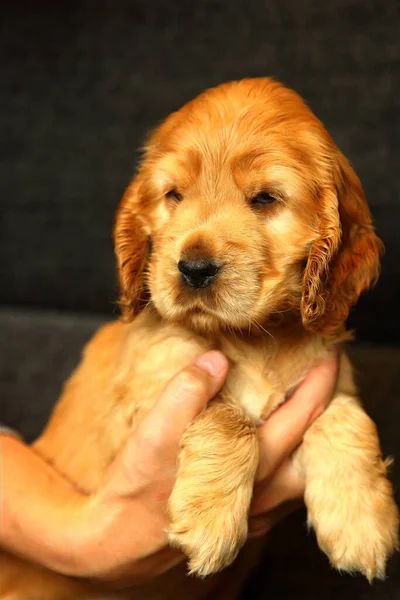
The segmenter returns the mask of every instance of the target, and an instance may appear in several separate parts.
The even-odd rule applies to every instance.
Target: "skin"
[[[180,439],[187,426],[205,407],[221,387],[228,373],[228,361],[219,351],[209,351],[199,357],[170,381],[156,405],[130,437],[97,492],[89,496],[78,491],[37,454],[17,438],[1,435],[2,473],[2,500],[0,545],[23,557],[63,574],[111,582],[121,586],[150,579],[185,559],[180,552],[168,546],[164,531],[168,524],[166,513],[168,499],[174,483]],[[331,355],[312,370],[291,398],[270,417],[258,430],[261,455],[249,520],[250,535],[263,535],[303,498],[304,483],[291,460],[291,456],[309,427],[328,405],[333,395],[338,375],[338,351],[334,349]],[[140,464],[132,459],[139,454],[141,458]]]

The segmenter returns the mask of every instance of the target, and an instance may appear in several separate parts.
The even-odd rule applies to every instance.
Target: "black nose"
[[[178,263],[178,268],[181,274],[182,279],[188,286],[196,288],[204,288],[208,286],[216,276],[220,268],[217,264],[207,259],[202,259],[198,260],[180,260]]]

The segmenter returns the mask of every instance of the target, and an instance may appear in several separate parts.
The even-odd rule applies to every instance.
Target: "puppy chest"
[[[267,416],[284,401],[285,393],[276,377],[267,375],[261,365],[240,365],[234,367],[231,371],[226,384],[226,389],[235,402],[245,409],[246,413],[257,423]]]
[[[265,419],[281,404],[289,397],[304,378],[318,359],[323,355],[325,351],[322,346],[303,347],[301,351],[292,349],[286,353],[284,348],[275,355],[268,356],[264,353],[245,355],[242,360],[235,356],[235,363],[231,370],[226,384],[226,388],[230,395],[240,406],[244,408],[249,416],[257,422]]]

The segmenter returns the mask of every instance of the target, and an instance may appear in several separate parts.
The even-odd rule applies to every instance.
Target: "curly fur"
[[[126,599],[173,600],[178,589],[181,598],[235,598],[241,582],[255,559],[247,542],[247,518],[258,460],[256,423],[277,408],[317,361],[326,355],[329,343],[346,339],[345,321],[351,307],[377,277],[382,244],[375,233],[360,181],[319,121],[296,93],[269,79],[250,79],[222,85],[207,91],[167,118],[149,137],[137,175],[128,188],[117,211],[114,235],[121,294],[122,320],[103,327],[88,345],[81,363],[69,381],[47,427],[34,448],[68,478],[86,491],[96,490],[112,460],[147,411],[155,404],[168,380],[205,349],[220,348],[232,363],[225,386],[209,406],[189,427],[182,439],[177,479],[169,503],[169,541],[187,554],[190,571],[200,577],[210,576],[205,583],[187,576],[181,567],[144,586],[127,591]],[[293,460],[305,478],[308,521],[315,531],[320,546],[337,569],[362,572],[369,579],[384,576],[386,560],[397,546],[398,514],[375,426],[361,407],[348,358],[343,352],[336,393],[328,409],[311,426]],[[92,588],[41,569],[3,552],[0,579],[0,598],[9,600],[114,597],[107,589]],[[216,261],[221,269],[211,285],[201,290],[187,287],[177,267],[181,259]],[[226,569],[246,544],[232,570]]]

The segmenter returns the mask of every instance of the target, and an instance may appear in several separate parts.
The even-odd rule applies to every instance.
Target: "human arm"
[[[108,476],[95,494],[88,496],[77,490],[29,447],[19,440],[6,435],[0,436],[2,451],[2,501],[0,539],[2,546],[28,559],[61,573],[81,577],[121,582],[138,581],[156,576],[184,559],[182,554],[168,546],[165,532],[168,522],[166,514],[168,499],[175,481],[176,463],[181,436],[186,427],[206,406],[222,385],[228,370],[226,359],[217,351],[202,356],[172,380],[152,411],[131,436],[114,463]],[[315,418],[326,408],[332,395],[337,375],[338,359],[333,355],[313,370],[291,400],[275,412],[258,431],[261,458],[250,516],[250,532],[265,533],[285,514],[287,501],[303,498],[304,484],[290,462],[290,456]]]

